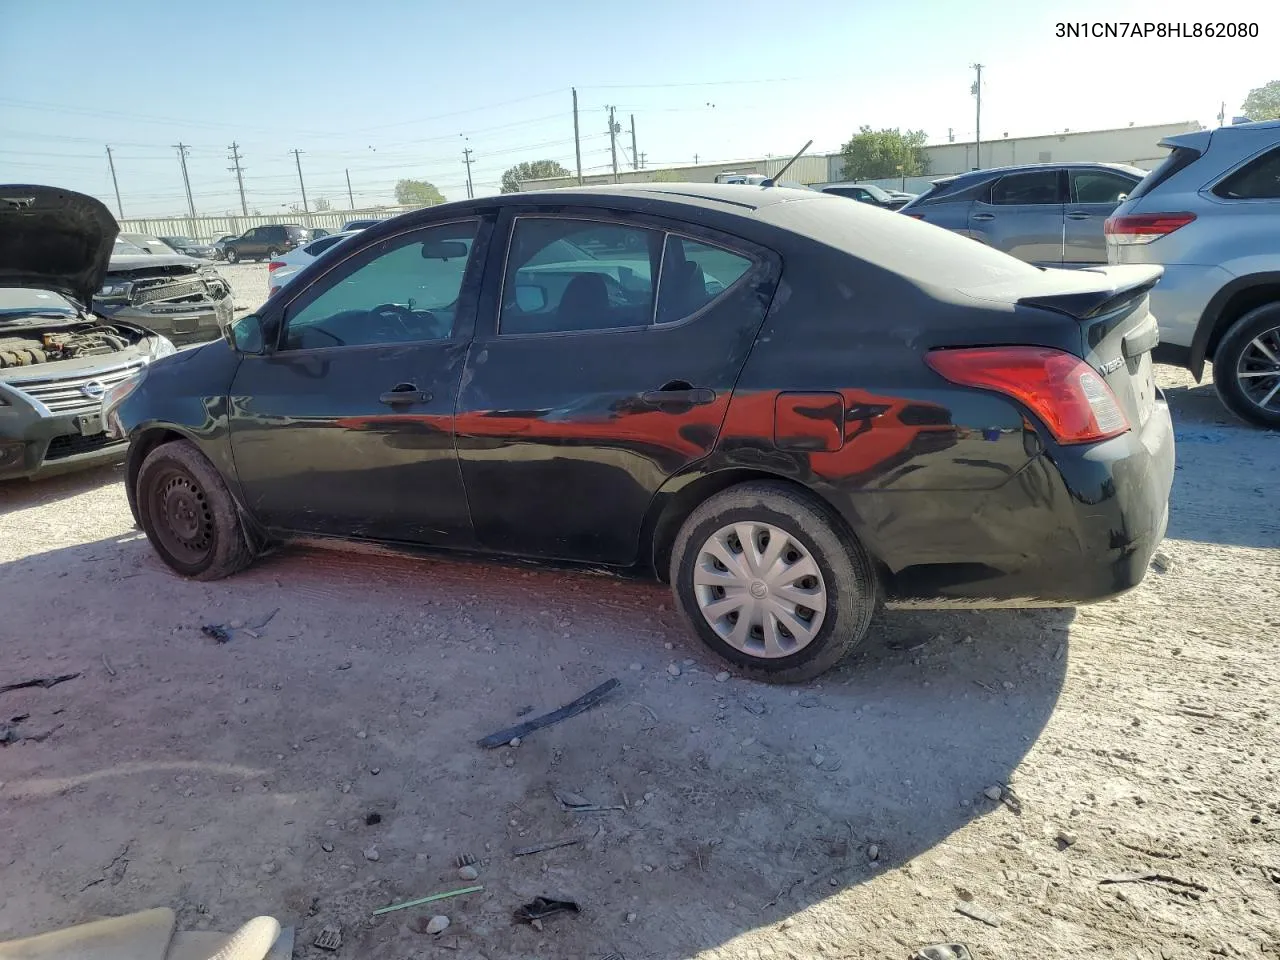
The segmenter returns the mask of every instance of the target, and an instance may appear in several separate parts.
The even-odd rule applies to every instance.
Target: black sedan
[[[257,313],[234,322],[224,340],[149,364],[144,376],[112,390],[104,408],[113,432],[130,440],[126,486],[134,513],[160,557],[180,575],[206,580],[233,574],[276,543],[304,536],[644,569],[668,579],[695,633],[727,660],[769,681],[799,681],[825,671],[862,639],[882,599],[906,606],[1070,605],[1112,597],[1139,584],[1166,525],[1175,454],[1169,413],[1152,380],[1150,352],[1158,337],[1146,300],[1160,268],[1046,271],[906,217],[806,190],[672,183],[515,194],[437,206],[375,225],[309,267]]]

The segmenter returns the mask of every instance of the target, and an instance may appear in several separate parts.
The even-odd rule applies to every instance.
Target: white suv
[[[1280,429],[1280,124],[1280,120],[1243,124],[1175,136],[1161,142],[1172,153],[1138,185],[1105,223],[1109,263],[1163,264],[1165,273],[1151,294],[1151,310],[1160,322],[1161,340],[1154,359],[1188,368],[1200,380],[1206,359],[1213,361],[1214,384],[1224,404],[1243,419],[1263,427]]]

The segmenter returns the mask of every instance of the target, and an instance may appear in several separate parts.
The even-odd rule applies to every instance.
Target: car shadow
[[[475,855],[484,890],[448,905],[460,949],[492,956],[686,956],[725,945],[911,860],[975,819],[1017,805],[1016,770],[1052,715],[1064,681],[1073,611],[882,613],[854,657],[810,685],[778,688],[733,675],[692,638],[660,585],[599,574],[295,547],[265,558],[237,577],[214,583],[185,582],[162,569],[143,537],[130,534],[29,557],[0,567],[0,605],[59,612],[58,618],[19,616],[9,654],[16,669],[83,670],[82,678],[30,696],[34,723],[55,694],[68,728],[12,757],[0,798],[0,860],[46,895],[47,913],[10,917],[0,905],[0,928],[46,927],[78,914],[127,912],[170,900],[184,923],[230,930],[246,916],[272,912],[310,942],[326,923],[343,925],[359,956],[397,957],[421,948],[412,910],[367,922],[374,908],[458,886],[455,857]],[[591,711],[526,735],[518,747],[481,750],[478,738],[566,704],[610,677],[621,685]],[[575,899],[582,914],[548,921],[544,932],[510,922],[512,909],[538,895]],[[62,899],[58,878],[93,876],[127,842],[130,884],[99,884]],[[209,623],[239,624],[223,644],[200,632]],[[561,801],[570,792],[603,809],[577,812]],[[571,843],[525,856],[514,852],[555,839]],[[224,772],[255,771],[251,785]],[[56,844],[58,871],[45,869]]]
[[[1164,388],[1174,423],[1177,462],[1167,535],[1170,539],[1265,549],[1280,547],[1280,523],[1276,519],[1270,495],[1273,485],[1269,480],[1280,472],[1280,433],[1258,429],[1239,420],[1222,405],[1210,380],[1203,383]]]
[[[84,470],[51,476],[35,480],[19,479],[0,482],[0,516],[17,510],[35,508],[61,501],[123,479],[123,464],[111,464]]]

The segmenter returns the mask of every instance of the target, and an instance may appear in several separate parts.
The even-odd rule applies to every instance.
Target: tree
[[[520,192],[520,183],[531,180],[568,176],[570,172],[558,162],[553,160],[540,160],[531,162],[522,162],[508,169],[502,174],[501,183],[501,193],[506,194]]]
[[[842,147],[843,177],[848,180],[861,180],[916,176],[928,173],[929,159],[923,150],[927,135],[921,130],[902,133],[897,128],[874,131],[868,126],[864,126]]]
[[[407,206],[428,206],[445,202],[445,196],[430,182],[421,180],[401,179],[396,183],[394,192],[398,203]]]
[[[1280,119],[1280,79],[1260,87],[1252,89],[1244,101],[1242,108],[1244,115],[1255,121],[1264,120]]]
[[[314,212],[321,213],[329,211],[332,209],[332,204],[327,198],[319,197],[314,202]]]

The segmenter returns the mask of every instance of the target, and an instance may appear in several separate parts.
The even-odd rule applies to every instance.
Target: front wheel
[[[1245,314],[1232,325],[1217,346],[1213,360],[1213,377],[1216,390],[1224,405],[1243,420],[1264,428],[1280,429],[1280,301],[1261,306]]]
[[[219,579],[241,570],[254,558],[242,528],[234,501],[218,472],[190,441],[179,440],[159,445],[146,456],[137,476],[135,492],[142,527],[153,547],[167,565],[181,575],[201,580]]]
[[[234,248],[229,247],[225,250],[224,254],[226,261],[230,264],[234,264],[238,263],[239,259],[238,251]]]
[[[789,485],[773,482],[753,482],[730,488],[700,505],[684,523],[674,545],[670,573],[676,603],[704,643],[716,653],[758,679],[778,684],[810,680],[836,664],[864,638],[879,601],[879,585],[873,566],[862,547],[821,503]]]

